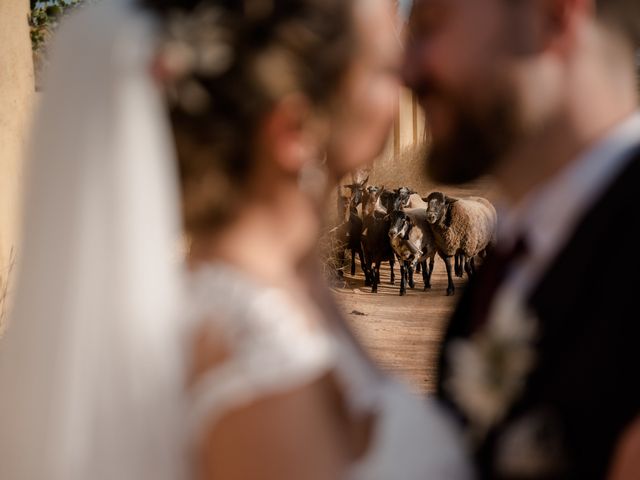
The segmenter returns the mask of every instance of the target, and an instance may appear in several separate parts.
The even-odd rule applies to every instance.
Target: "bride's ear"
[[[280,100],[266,117],[263,124],[260,144],[278,167],[289,173],[296,174],[306,165],[318,159],[322,139],[314,118],[314,112],[312,106],[305,96],[298,94],[291,94]]]

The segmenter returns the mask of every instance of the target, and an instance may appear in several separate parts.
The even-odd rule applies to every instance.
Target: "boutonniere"
[[[475,441],[480,441],[491,427],[503,419],[511,405],[522,392],[527,376],[535,364],[534,342],[537,336],[537,319],[522,306],[518,298],[513,295],[505,295],[497,299],[487,324],[468,339],[455,341],[450,346],[447,353],[450,364],[450,375],[445,384],[446,389],[470,421],[471,433]]]

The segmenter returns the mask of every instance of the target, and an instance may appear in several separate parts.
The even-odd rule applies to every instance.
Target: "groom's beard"
[[[466,183],[493,172],[520,136],[514,97],[505,91],[493,99],[490,105],[480,111],[471,109],[463,102],[443,93],[439,88],[435,93],[440,101],[445,101],[454,118],[452,127],[445,138],[433,138],[426,159],[426,173],[434,182],[452,185]],[[434,94],[434,90],[430,90],[430,95]],[[427,110],[427,124],[429,115]]]

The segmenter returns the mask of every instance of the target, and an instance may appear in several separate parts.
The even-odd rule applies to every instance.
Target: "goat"
[[[390,214],[390,223],[389,236],[392,247],[401,263],[401,276],[400,295],[406,295],[406,274],[408,268],[408,277],[410,281],[410,288],[413,288],[412,271],[414,266],[422,265],[422,274],[424,285],[424,290],[431,288],[431,275],[433,271],[436,252],[435,241],[426,217],[426,211],[422,209],[412,209],[401,211],[395,211]],[[427,265],[427,258],[430,263]]]
[[[390,221],[388,216],[378,210],[376,207],[384,189],[379,187],[369,186],[364,193],[363,202],[363,216],[364,230],[362,241],[366,266],[371,283],[372,289],[372,293],[377,293],[378,285],[380,282],[380,276],[379,271],[382,262],[388,261],[390,265],[391,275],[391,284],[395,284],[394,263],[395,263],[394,252],[389,242],[388,233],[390,225]]]
[[[338,261],[340,266],[344,265],[345,255],[345,249],[351,251],[351,264],[350,272],[352,276],[355,275],[356,264],[355,260],[356,254],[359,257],[362,270],[367,278],[367,273],[364,254],[362,248],[362,240],[363,222],[357,210],[362,201],[364,190],[364,185],[357,184],[344,185],[338,188],[338,217],[342,223],[338,226],[336,236],[339,246]],[[343,276],[343,271],[341,267],[338,271],[339,276]]]

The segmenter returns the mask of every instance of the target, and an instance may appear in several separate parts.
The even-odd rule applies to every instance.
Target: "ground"
[[[430,392],[434,389],[436,378],[436,360],[447,319],[464,287],[465,280],[455,279],[456,287],[456,296],[446,297],[447,278],[445,267],[440,259],[436,259],[431,290],[423,291],[422,275],[416,275],[416,288],[403,297],[399,297],[399,280],[396,278],[396,285],[389,285],[389,266],[381,270],[382,283],[377,294],[370,293],[370,287],[364,287],[364,277],[358,269],[355,277],[345,275],[345,288],[334,288],[335,294],[350,324],[358,337],[375,360],[385,369],[397,374],[419,392]],[[396,276],[399,277],[399,269],[396,264]]]

